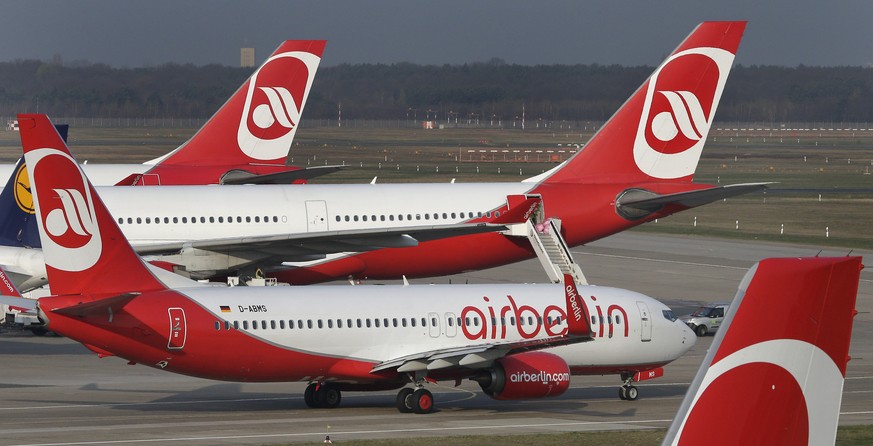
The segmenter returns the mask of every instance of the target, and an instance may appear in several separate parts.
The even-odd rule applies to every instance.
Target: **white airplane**
[[[159,158],[140,164],[85,164],[83,168],[93,183],[99,185],[197,185],[227,183],[289,183],[326,173],[336,169],[305,169],[284,165],[326,44],[323,40],[290,40],[282,43],[272,54],[209,120],[197,133],[175,150]],[[0,184],[5,184],[4,179],[16,174],[16,183],[26,187],[28,183],[24,169],[15,169],[15,164],[2,164],[0,168]]]
[[[228,274],[249,274],[259,268],[285,282],[300,284],[343,278],[389,278],[438,276],[497,266],[533,257],[536,253],[528,237],[535,232],[533,225],[519,224],[503,232],[469,230],[481,224],[499,223],[502,215],[535,196],[543,205],[532,216],[552,234],[560,233],[569,246],[586,243],[666,215],[726,197],[761,189],[762,184],[717,187],[691,183],[712,120],[746,22],[706,22],[697,27],[602,129],[573,158],[545,174],[517,183],[320,185],[290,186],[275,185],[210,187],[106,188],[99,191],[127,237],[140,254],[168,254],[165,260],[185,268],[192,277],[203,278]],[[0,264],[21,267],[26,257],[40,278],[38,253],[0,252]],[[465,236],[441,238],[453,227]]]
[[[519,285],[367,286],[171,288],[155,276],[125,241],[120,229],[45,116],[20,116],[26,164],[30,174],[51,289],[57,295],[33,300],[7,298],[1,301],[36,309],[46,328],[76,340],[103,356],[113,355],[164,370],[206,378],[235,381],[308,381],[305,399],[308,406],[330,408],[339,405],[342,391],[398,389],[397,406],[401,412],[430,413],[434,408],[432,394],[423,387],[428,381],[472,379],[478,382],[485,393],[497,399],[525,399],[560,395],[568,388],[571,374],[620,374],[625,381],[620,396],[633,400],[639,395],[633,381],[662,375],[662,367],[693,347],[697,337],[660,302],[638,293],[609,287],[576,286],[568,275],[564,284]],[[13,289],[5,275],[0,282]]]
[[[683,401],[662,445],[713,443],[713,426],[726,423],[730,427],[718,430],[715,444],[743,445],[758,444],[823,445],[835,443],[843,385],[845,379],[855,307],[862,265],[860,256],[836,258],[783,258],[762,260],[745,275],[728,313]]]

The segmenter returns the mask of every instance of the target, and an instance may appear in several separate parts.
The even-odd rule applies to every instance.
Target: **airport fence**
[[[300,128],[339,128],[372,129],[468,128],[475,129],[515,129],[592,132],[598,129],[603,122],[592,121],[529,119],[522,123],[521,119],[478,119],[458,118],[447,120],[424,121],[420,119],[374,120],[362,119],[303,119],[300,124]],[[60,124],[67,124],[75,128],[201,128],[209,118],[126,118],[96,117],[52,117],[53,121]],[[715,131],[730,131],[749,132],[762,131],[773,132],[786,131],[790,132],[809,131],[873,131],[873,123],[865,122],[787,122],[783,123],[745,122],[726,122],[716,121],[711,128]],[[0,117],[9,131],[14,116]]]

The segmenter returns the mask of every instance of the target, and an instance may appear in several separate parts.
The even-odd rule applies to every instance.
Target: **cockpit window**
[[[665,318],[666,319],[672,322],[676,320],[677,318],[674,314],[672,310],[662,310],[662,313]]]

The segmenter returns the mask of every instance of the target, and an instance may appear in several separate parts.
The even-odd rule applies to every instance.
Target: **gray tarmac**
[[[218,382],[170,374],[110,357],[101,359],[71,340],[54,337],[35,337],[7,331],[0,338],[0,445],[178,444],[183,445],[258,444],[321,442],[328,433],[335,442],[351,439],[396,438],[455,435],[476,435],[659,428],[668,426],[713,337],[702,338],[691,352],[665,368],[665,377],[639,384],[641,397],[637,402],[620,401],[617,396],[618,377],[574,377],[571,389],[559,398],[512,402],[494,401],[481,394],[475,384],[431,386],[439,412],[427,415],[399,414],[394,407],[395,392],[344,393],[341,407],[333,410],[309,410],[302,401],[303,383],[247,384]],[[630,231],[572,250],[592,284],[618,286],[646,293],[667,303],[679,314],[692,310],[701,303],[731,300],[744,273],[755,261],[772,256],[806,256],[818,254],[818,247],[657,235]],[[862,272],[852,346],[839,423],[873,425],[873,268]],[[499,268],[438,279],[412,281],[422,283],[542,282],[546,278],[536,259]],[[826,249],[821,255],[846,255],[848,250]],[[872,260],[873,252],[854,252]]]

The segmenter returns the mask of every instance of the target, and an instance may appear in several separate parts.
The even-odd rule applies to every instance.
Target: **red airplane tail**
[[[751,269],[742,282],[736,297],[662,444],[667,445],[694,444],[711,437],[714,419],[728,423],[729,428],[719,429],[718,444],[834,444],[850,343],[854,309],[862,266],[860,257],[837,258],[799,258],[765,259]]]
[[[238,166],[264,164],[284,165],[326,44],[324,40],[285,41],[274,52],[209,120],[192,138],[170,154],[149,162],[164,166],[217,165]]]
[[[544,179],[544,183],[669,182],[691,182],[727,78],[747,22],[704,22],[697,27],[587,143],[584,148],[558,169],[529,181]]]
[[[127,242],[123,234],[46,115],[26,114],[18,116],[21,137],[37,215],[37,220],[47,271],[53,295],[82,294],[85,289],[93,298],[124,293],[165,289],[165,285],[153,276]]]

